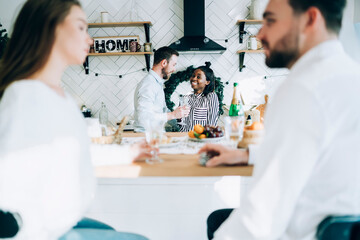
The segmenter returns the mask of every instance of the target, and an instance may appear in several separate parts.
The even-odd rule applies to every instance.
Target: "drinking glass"
[[[158,156],[159,146],[164,130],[164,123],[162,120],[155,118],[156,119],[152,119],[147,122],[147,126],[145,128],[145,135],[147,143],[149,144],[152,150],[150,151],[151,157],[145,160],[149,164],[151,164],[160,163],[164,161]]]
[[[236,148],[238,144],[238,142],[242,140],[243,136],[243,132],[245,121],[245,120],[244,116],[234,116],[232,117],[228,116],[224,118],[225,122],[225,135],[228,142],[229,142],[231,147]]]
[[[190,107],[189,104],[189,99],[188,95],[181,95],[180,93],[179,98],[179,106],[185,106]],[[184,121],[184,116],[179,123],[178,121],[179,126],[180,125],[186,125],[186,123]]]

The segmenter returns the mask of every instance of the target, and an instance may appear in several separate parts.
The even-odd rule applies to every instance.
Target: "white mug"
[[[249,37],[247,44],[248,49],[251,50],[257,50],[257,40],[255,36],[250,36],[252,37]]]
[[[98,118],[85,118],[85,120],[87,124],[87,131],[89,136],[92,137],[98,137],[102,136],[101,127]]]
[[[109,13],[107,12],[101,12],[101,21],[102,23],[106,23],[109,22]]]

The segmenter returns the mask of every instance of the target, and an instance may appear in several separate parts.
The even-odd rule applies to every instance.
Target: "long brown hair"
[[[45,65],[49,58],[55,39],[55,32],[57,25],[64,21],[64,20],[69,13],[72,6],[81,6],[78,0],[27,0],[23,6],[15,22],[12,35],[0,63],[0,100],[5,90],[12,82],[26,78],[38,71]]]

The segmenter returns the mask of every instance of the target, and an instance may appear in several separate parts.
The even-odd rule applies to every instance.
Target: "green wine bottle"
[[[232,100],[229,111],[229,116],[244,116],[244,111],[240,102],[237,97],[237,83],[234,83],[233,97]]]

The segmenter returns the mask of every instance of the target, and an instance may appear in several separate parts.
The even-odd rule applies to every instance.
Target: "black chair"
[[[316,236],[317,240],[360,240],[360,215],[351,215],[347,216],[330,216],[325,218],[318,226]]]
[[[19,215],[15,213],[5,212],[1,210],[0,211],[0,238],[9,238],[13,237],[17,234],[20,229],[21,225],[21,219]]]
[[[220,226],[230,215],[234,209],[233,208],[229,208],[227,209],[220,209],[213,212],[208,216],[207,223],[207,235],[209,240],[211,240],[214,238],[214,234],[215,232]]]

